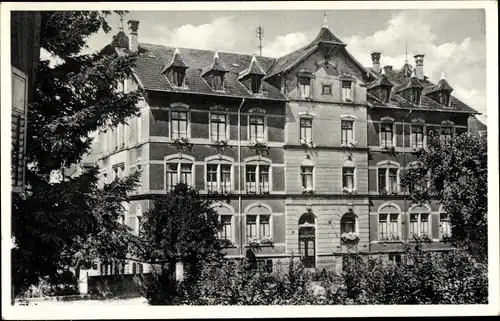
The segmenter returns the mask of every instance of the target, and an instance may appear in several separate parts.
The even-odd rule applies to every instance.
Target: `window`
[[[178,183],[183,183],[188,185],[192,185],[192,164],[188,163],[166,163],[166,187],[168,191],[173,190]]]
[[[218,91],[222,91],[224,90],[223,81],[223,76],[221,75],[214,75],[212,79],[212,86],[214,90]]]
[[[393,145],[393,124],[391,123],[382,123],[380,124],[381,140],[381,147],[392,147]]]
[[[11,90],[12,98],[12,118],[11,135],[12,139],[11,160],[11,184],[13,188],[13,192],[21,192],[24,188],[24,175],[26,146],[25,145],[26,121],[26,106],[28,102],[27,96],[28,92],[28,75],[11,65],[12,75],[11,82],[12,86]]]
[[[257,93],[260,91],[261,83],[261,76],[259,75],[252,74],[251,77],[251,89],[253,93]]]
[[[185,75],[185,71],[181,70],[173,70],[173,82],[174,86],[178,87],[182,87],[184,84]]]
[[[356,219],[354,214],[352,213],[346,213],[341,219],[341,223],[340,221],[341,227],[341,234],[344,233],[355,233],[356,231]]]
[[[255,194],[258,193],[264,194],[265,193],[269,193],[269,165],[262,165],[246,165],[246,189],[247,193]]]
[[[399,229],[399,213],[390,213],[386,214],[379,214],[379,240],[381,241],[396,240],[400,240]]]
[[[345,188],[349,191],[351,191],[355,189],[354,178],[354,168],[352,167],[343,167],[342,170],[343,184],[343,188]]]
[[[429,214],[427,213],[411,213],[410,216],[410,235],[413,237],[428,237],[430,236],[429,231],[430,230],[429,225]]]
[[[175,139],[176,138],[187,138],[188,136],[188,121],[187,112],[173,111],[171,113],[171,137]]]
[[[449,92],[441,91],[439,94],[440,101],[443,106],[448,107],[450,104],[450,94]]]
[[[322,94],[325,95],[330,95],[332,94],[331,90],[331,86],[329,85],[323,85],[322,88]]]
[[[230,215],[221,215],[219,216],[220,222],[220,228],[218,234],[218,238],[231,241],[232,239],[231,234],[232,236],[232,223],[231,225],[232,220],[232,216]]]
[[[452,237],[451,236],[451,224],[449,216],[447,213],[440,213],[440,239]]]
[[[247,241],[256,238],[260,239],[264,237],[271,238],[270,222],[271,214],[263,214],[261,215],[246,215],[246,231]]]
[[[423,143],[424,127],[421,125],[412,125],[411,128],[412,134],[411,132],[412,146],[413,148],[418,149],[423,148]]]
[[[231,164],[207,164],[207,190],[210,192],[214,192],[227,193],[231,191]]]
[[[348,101],[349,102],[353,101],[352,92],[352,81],[344,81],[346,80],[342,81],[342,97],[344,101]]]
[[[301,98],[309,98],[310,96],[310,78],[305,77],[301,77],[299,78],[299,82],[300,92]]]
[[[314,189],[313,182],[313,167],[311,166],[303,166],[301,167],[302,187],[303,189],[308,191],[312,191]]]
[[[418,105],[420,104],[420,99],[421,91],[416,89],[412,89],[410,93],[410,100],[413,104]]]
[[[395,254],[389,254],[389,262],[392,264],[400,264],[401,262],[401,254],[397,253],[393,253]]]
[[[264,121],[264,116],[258,116],[252,115],[249,120],[250,126],[249,140],[252,141],[264,141],[265,139],[264,130],[265,126]]]
[[[304,140],[312,140],[312,118],[300,118],[300,137],[301,141]]]
[[[378,168],[378,188],[380,194],[396,194],[398,191],[398,168],[388,167],[390,168]]]
[[[226,114],[211,113],[210,119],[211,123],[211,135],[212,141],[216,142],[219,141],[226,140],[227,125],[226,124]]]
[[[347,144],[353,141],[353,121],[342,120],[341,123],[341,144]]]
[[[381,98],[382,102],[389,102],[390,98],[390,91],[391,89],[387,87],[383,87],[382,89],[381,87]]]
[[[453,131],[453,127],[449,126],[442,126],[440,130],[440,139],[443,141],[448,141],[452,139]]]

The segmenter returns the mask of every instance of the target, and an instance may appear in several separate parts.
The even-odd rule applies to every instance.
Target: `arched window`
[[[250,157],[245,162],[245,184],[246,192],[250,194],[268,194],[270,191],[270,168],[271,160],[266,158],[260,157]]]
[[[340,224],[341,226],[341,234],[346,233],[356,233],[357,231],[356,220],[356,216],[353,212],[348,212],[342,216]]]
[[[309,225],[314,226],[315,222],[315,215],[309,212],[304,214],[299,218],[299,226],[305,226]]]
[[[220,203],[216,203],[212,208],[218,213],[219,217],[219,223],[220,223],[218,231],[218,238],[229,241],[234,242],[233,234],[233,223],[234,209],[226,204]]]
[[[379,211],[379,228],[378,232],[379,236],[379,241],[395,241],[401,239],[401,231],[400,210],[393,205],[384,205]]]
[[[269,206],[259,203],[257,204],[251,205],[245,210],[246,222],[246,235],[247,241],[253,239],[272,238],[272,219],[271,210]]]
[[[426,238],[430,238],[431,234],[430,233],[431,228],[430,227],[430,211],[427,207],[421,206],[417,206],[412,208],[410,212],[410,237],[414,238],[418,238],[422,237]]]
[[[219,155],[215,156],[210,156],[205,159],[206,165],[206,189],[208,192],[229,193],[232,191],[232,165],[234,161],[232,158],[226,156]]]
[[[192,156],[180,154],[173,155],[165,156],[165,185],[167,191],[172,191],[178,183],[182,183],[186,184],[190,186],[194,186],[194,182],[193,167],[194,159]]]

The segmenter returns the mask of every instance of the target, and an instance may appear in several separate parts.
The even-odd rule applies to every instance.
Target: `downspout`
[[[405,151],[406,147],[405,136],[405,126],[406,122],[405,121],[410,114],[411,114],[412,110],[410,110],[407,115],[403,116],[402,121],[403,119],[403,173],[405,173],[407,164],[406,163],[406,155]],[[404,208],[404,216],[405,222],[408,223],[407,216],[407,203],[406,190],[404,194],[403,192]],[[407,224],[406,224],[405,243],[409,242],[408,241],[408,235],[409,233],[408,228],[409,228]],[[409,187],[408,190],[409,192]]]
[[[242,205],[242,191],[241,187],[242,183],[241,155],[241,109],[246,100],[243,97],[241,103],[238,108],[238,196],[238,212],[239,218],[240,240],[240,254],[243,255],[244,240],[243,239],[243,228],[242,209],[241,211]]]

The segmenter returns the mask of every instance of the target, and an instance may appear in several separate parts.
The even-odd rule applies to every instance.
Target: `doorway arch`
[[[316,248],[315,225],[315,217],[313,213],[309,212],[302,215],[299,219],[299,250],[301,262],[305,268],[315,268],[316,258]]]

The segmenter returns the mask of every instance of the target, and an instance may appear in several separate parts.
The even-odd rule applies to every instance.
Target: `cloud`
[[[424,73],[433,81],[438,81],[443,71],[445,73],[445,77],[454,89],[454,95],[481,113],[486,114],[486,55],[485,44],[468,37],[459,42],[437,43],[436,31],[431,28],[429,22],[421,19],[410,12],[403,11],[392,16],[388,22],[385,29],[377,31],[370,36],[365,37],[355,36],[342,38],[347,44],[347,48],[364,66],[372,66],[370,52],[378,51],[382,53],[381,60],[381,65],[392,65],[396,68],[401,68],[405,60],[405,44],[408,44],[408,62],[414,66],[414,55],[420,53],[425,54],[424,65]]]
[[[151,33],[142,31],[140,42],[153,43],[158,43],[198,49],[206,49],[224,51],[230,51],[234,49],[235,42],[238,38],[236,31],[236,25],[231,17],[219,17],[207,24],[196,25],[186,24],[174,29],[169,29],[165,27],[159,27]],[[159,37],[151,38],[147,36],[149,34],[156,35],[164,35]]]
[[[270,44],[263,46],[263,55],[267,57],[279,57],[285,55],[294,51],[308,44],[312,40],[306,33],[302,32],[293,32],[295,33],[290,33],[283,36],[276,36],[274,40]]]

